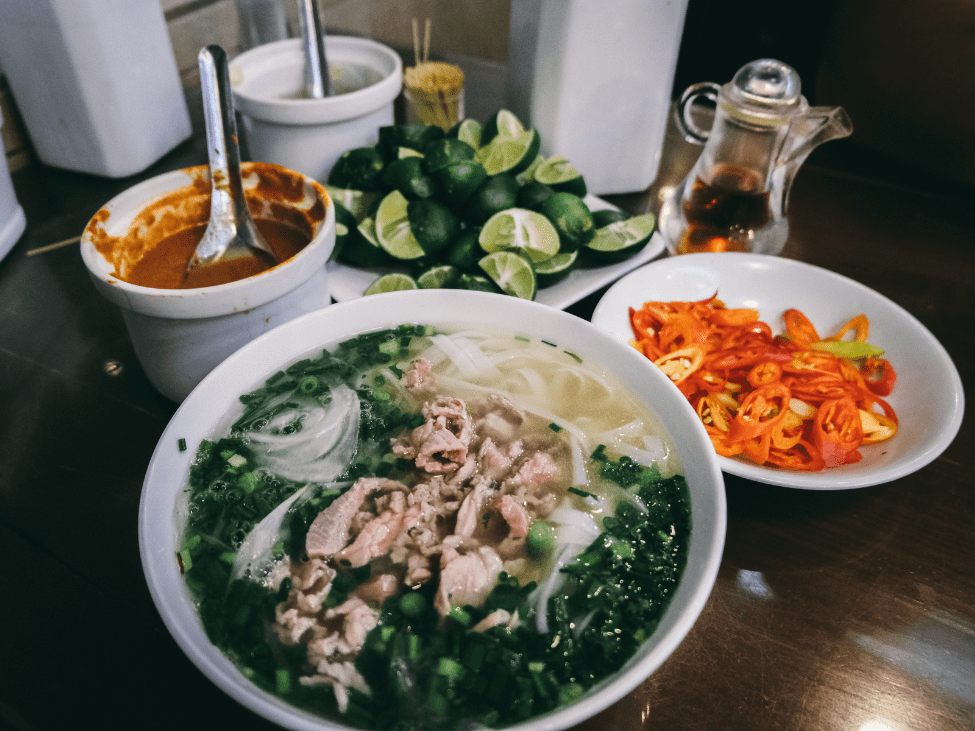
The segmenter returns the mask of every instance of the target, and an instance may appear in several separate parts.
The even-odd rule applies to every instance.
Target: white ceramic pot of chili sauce
[[[265,163],[242,163],[246,200],[259,228],[277,253],[280,264],[270,269],[249,268],[247,263],[218,265],[198,279],[183,277],[187,262],[204,231],[209,216],[210,182],[208,166],[192,167],[160,175],[133,186],[111,200],[94,215],[84,231],[81,243],[82,257],[98,291],[120,308],[137,356],[149,380],[165,396],[180,403],[219,362],[261,334],[292,319],[330,304],[325,264],[335,244],[335,212],[326,190],[312,178],[291,170]]]

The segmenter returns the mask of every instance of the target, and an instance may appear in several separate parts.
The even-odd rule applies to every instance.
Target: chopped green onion
[[[472,623],[472,618],[469,612],[458,606],[453,606],[447,614],[447,616],[453,619],[464,626],[468,626]]]
[[[555,532],[552,526],[545,521],[537,520],[531,525],[526,539],[527,549],[529,554],[534,557],[540,557],[546,555],[555,544]]]
[[[567,488],[568,492],[569,492],[584,498],[596,497],[593,493],[574,487]]]
[[[857,341],[821,341],[809,344],[809,348],[817,351],[830,353],[838,357],[852,359],[868,357],[878,357],[884,354],[884,350],[878,347],[865,342]]]
[[[427,603],[425,597],[420,593],[416,591],[412,591],[403,595],[399,601],[399,609],[407,616],[416,618],[426,609]]]
[[[289,671],[286,669],[278,669],[275,673],[275,681],[276,689],[279,694],[285,695],[291,692],[291,679]]]
[[[448,657],[441,657],[439,661],[437,673],[442,676],[454,679],[460,678],[464,672],[463,666],[457,661]]]
[[[556,344],[545,340],[541,340],[542,343],[552,347],[558,347]]]
[[[581,357],[574,353],[569,351],[562,351],[564,352],[579,363],[581,364],[583,361]]]
[[[531,342],[529,338],[522,336],[515,336],[515,339],[519,341],[526,342]]]
[[[557,433],[562,431],[563,427],[553,422],[548,425],[549,429]]]
[[[178,450],[181,452],[185,452],[187,449],[187,444],[185,438],[180,438],[178,441]]]
[[[320,386],[318,379],[314,376],[306,376],[299,384],[299,390],[306,394],[312,394],[316,392]]]

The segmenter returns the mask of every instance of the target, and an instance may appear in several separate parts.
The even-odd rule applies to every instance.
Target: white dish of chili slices
[[[744,457],[718,457],[723,472],[768,484],[812,490],[842,490],[888,483],[925,467],[945,451],[958,433],[964,412],[964,395],[960,376],[944,346],[914,316],[888,298],[851,279],[819,267],[779,257],[755,254],[721,253],[671,257],[652,262],[623,277],[606,292],[597,305],[591,322],[627,342],[633,339],[628,309],[638,309],[647,301],[699,301],[715,295],[729,308],[745,307],[757,309],[762,320],[770,325],[774,334],[784,333],[783,313],[790,308],[803,311],[821,335],[833,333],[858,314],[865,314],[870,323],[868,342],[883,349],[896,374],[896,385],[887,400],[899,419],[897,433],[887,441],[860,447],[863,458],[859,462],[807,472],[757,464]]]

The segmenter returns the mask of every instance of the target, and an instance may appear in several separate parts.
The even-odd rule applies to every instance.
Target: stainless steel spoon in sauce
[[[270,266],[278,264],[276,256],[256,226],[247,206],[242,184],[240,155],[226,53],[220,46],[210,45],[201,50],[198,57],[200,72],[211,181],[211,204],[209,220],[204,234],[188,264],[187,273],[195,268],[246,256],[256,256]]]
[[[306,62],[305,67],[305,88],[306,96],[311,99],[319,99],[331,96],[333,92],[324,44],[324,33],[320,20],[317,0],[299,0],[299,17]]]

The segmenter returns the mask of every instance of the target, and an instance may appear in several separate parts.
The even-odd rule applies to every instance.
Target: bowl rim
[[[917,471],[935,460],[952,443],[960,428],[964,414],[964,388],[956,367],[943,345],[917,318],[896,302],[852,278],[810,263],[768,254],[733,252],[697,253],[660,259],[637,269],[621,278],[606,291],[596,306],[592,319],[595,325],[621,339],[632,337],[625,333],[621,318],[625,318],[622,299],[635,285],[651,276],[667,277],[678,271],[695,269],[716,276],[749,270],[764,272],[769,279],[784,279],[787,274],[789,282],[800,282],[811,276],[839,284],[870,303],[893,315],[918,340],[918,347],[932,353],[932,363],[944,378],[936,379],[943,387],[944,401],[951,405],[935,437],[918,453],[891,466],[866,472],[858,471],[857,465],[846,465],[818,473],[807,473],[764,467],[734,458],[718,457],[722,470],[730,474],[768,484],[799,489],[824,490],[847,490],[882,485]]]
[[[249,169],[262,167],[275,168],[301,178],[325,207],[325,215],[308,245],[288,260],[260,274],[219,285],[193,289],[162,289],[133,284],[113,276],[114,268],[97,249],[91,241],[92,232],[104,216],[110,217],[117,207],[126,219],[160,198],[182,188],[192,189],[192,183],[202,175],[209,181],[209,165],[197,165],[166,172],[144,180],[120,192],[99,208],[86,225],[80,241],[82,259],[95,286],[106,298],[122,308],[146,315],[178,319],[192,319],[220,316],[261,306],[289,292],[313,275],[317,269],[324,267],[335,246],[335,209],[329,194],[321,184],[310,176],[271,163],[257,162],[243,162],[242,169],[246,176]]]
[[[434,290],[421,290],[378,295],[333,305],[292,320],[249,343],[211,372],[183,402],[159,439],[146,473],[139,509],[139,551],[150,592],[168,630],[193,663],[221,689],[250,710],[281,725],[295,729],[348,731],[352,727],[302,711],[253,686],[206,638],[173,558],[179,526],[175,525],[174,504],[198,444],[192,440],[207,435],[230,408],[230,397],[258,385],[282,366],[326,346],[356,334],[406,322],[483,323],[510,327],[539,337],[562,325],[567,336],[557,338],[558,344],[582,355],[599,359],[598,353],[612,353],[613,370],[646,402],[654,395],[652,407],[662,426],[670,432],[678,451],[700,457],[690,464],[678,457],[691,486],[700,485],[692,500],[692,537],[684,576],[653,635],[623,669],[590,690],[581,700],[508,729],[554,731],[580,723],[630,692],[663,663],[686,636],[704,608],[715,583],[724,545],[727,515],[723,478],[706,433],[687,403],[678,399],[663,375],[646,377],[640,355],[581,318],[540,304],[496,294]],[[180,451],[177,441],[191,432],[196,435]],[[683,442],[677,441],[673,425],[681,427]]]

